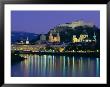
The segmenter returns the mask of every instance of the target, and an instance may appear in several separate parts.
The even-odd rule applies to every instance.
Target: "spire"
[[[27,36],[26,43],[27,44],[29,44],[29,41]]]
[[[93,37],[96,42],[96,36],[95,31]]]
[[[27,40],[28,42],[28,38],[27,36]]]

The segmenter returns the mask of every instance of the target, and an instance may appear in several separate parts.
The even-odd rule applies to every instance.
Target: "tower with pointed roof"
[[[57,41],[60,42],[60,36],[58,31],[57,36]]]
[[[95,43],[96,41],[96,36],[95,31],[93,36]]]
[[[50,33],[49,38],[49,42],[53,42],[53,36],[51,32]]]
[[[27,44],[29,44],[29,41],[27,36],[26,43]]]

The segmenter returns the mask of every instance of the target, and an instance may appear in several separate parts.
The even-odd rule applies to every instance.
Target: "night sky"
[[[51,29],[56,26],[56,25],[61,24],[72,22],[78,20],[84,20],[86,22],[90,22],[94,23],[97,27],[100,27],[100,12],[98,11],[12,11],[11,14],[11,27],[12,31],[21,31],[34,33],[38,34],[42,33],[46,33]]]

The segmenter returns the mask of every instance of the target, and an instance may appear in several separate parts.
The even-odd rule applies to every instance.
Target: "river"
[[[33,54],[35,55],[31,54],[21,54],[19,55],[26,58],[28,58],[24,60],[15,64],[11,65],[11,76],[14,77],[99,77],[100,75],[100,58],[90,57],[71,56],[67,56],[51,55],[39,55]]]

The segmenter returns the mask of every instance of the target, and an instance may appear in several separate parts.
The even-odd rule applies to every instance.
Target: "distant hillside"
[[[72,42],[72,36],[75,35],[78,37],[81,35],[79,34],[88,34],[89,39],[93,39],[93,37],[94,33],[95,33],[97,41],[97,44],[100,45],[100,29],[93,24],[91,23],[87,23],[83,21],[76,21],[74,22],[62,24],[60,24],[51,29],[49,30],[51,31],[47,31],[47,34],[45,34],[48,41],[48,37],[50,33],[50,32],[54,34],[55,33],[59,32],[60,36],[61,42]],[[31,43],[34,43],[41,38],[40,37],[41,34],[37,34],[25,32],[19,32],[13,31],[15,32],[10,32],[12,33],[11,36],[11,41],[12,43],[19,42],[22,40],[22,41],[26,41],[27,37],[28,37],[28,38]]]
[[[19,42],[22,40],[22,41],[26,41],[26,40],[28,36],[29,41],[33,41],[38,39],[39,38],[39,34],[37,34],[25,32],[12,31],[11,34],[11,41],[12,43]]]
[[[75,22],[62,24],[56,26],[48,32],[48,36],[50,33],[50,32],[54,34],[55,33],[59,32],[59,33],[61,37],[61,42],[65,42],[72,41],[72,36],[75,35],[76,35],[78,38],[80,34],[88,34],[89,38],[92,39],[93,39],[93,37],[94,33],[95,33],[97,37],[96,37],[98,42],[100,42],[100,29],[94,25],[90,23],[88,23],[78,21],[78,22],[73,23]]]
[[[71,23],[60,24],[57,26],[62,27],[71,27],[73,30],[75,27],[82,26],[86,26],[93,27],[94,25],[94,24],[90,22],[86,22],[82,20],[76,20],[78,21],[69,22]]]

